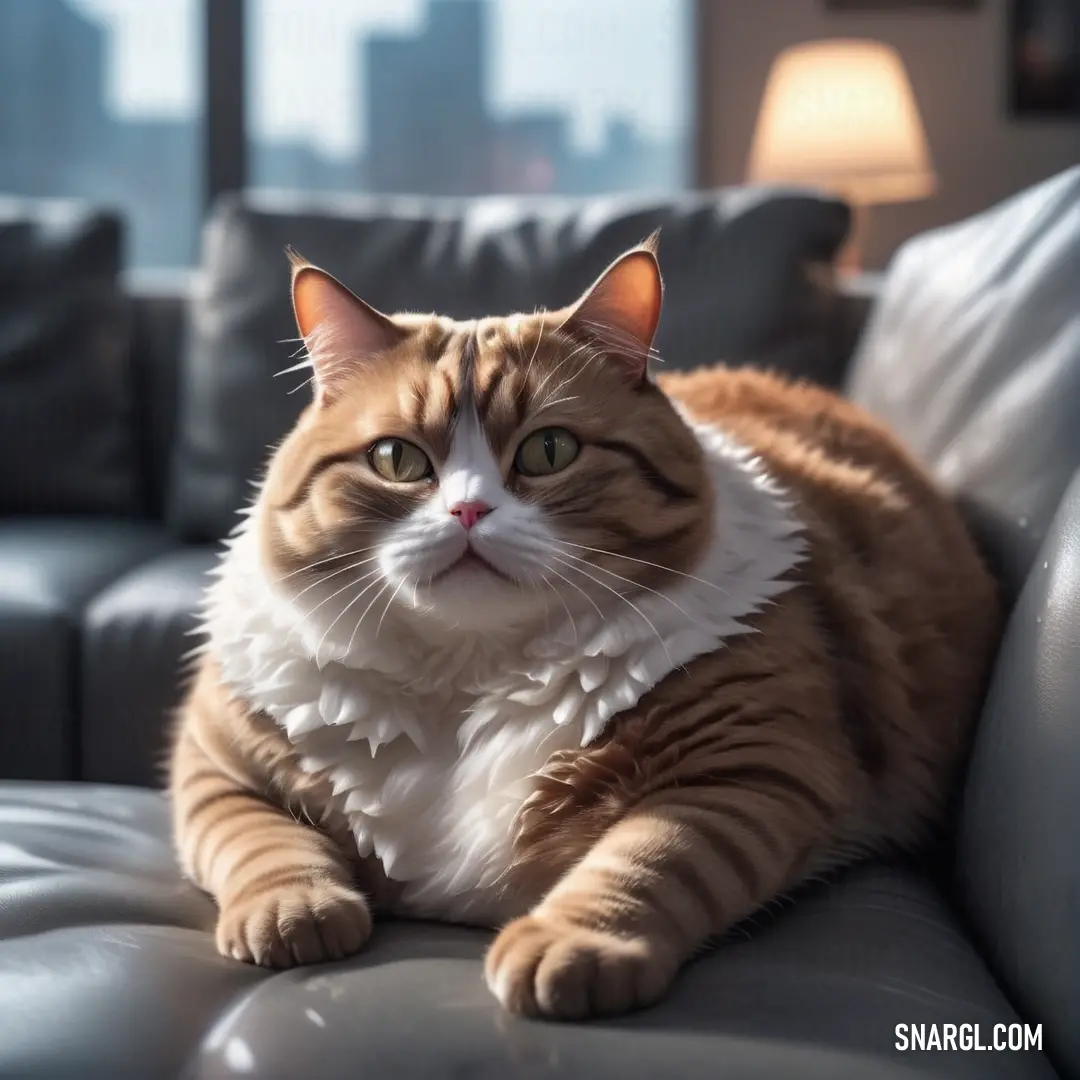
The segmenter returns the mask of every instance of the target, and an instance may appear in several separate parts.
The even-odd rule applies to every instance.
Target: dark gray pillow
[[[896,256],[852,364],[849,391],[853,397],[889,422],[961,503],[1011,593],[1021,584],[1080,460],[1080,166],[1044,182],[975,217],[910,240]]]
[[[75,513],[129,514],[139,509],[140,495],[131,424],[131,382],[129,368],[129,311],[118,284],[122,250],[122,223],[116,215],[92,211],[75,203],[0,199],[0,463],[0,514]]]
[[[735,189],[674,199],[519,200],[493,197],[466,201],[376,197],[302,204],[229,197],[215,208],[204,234],[203,286],[193,306],[191,332],[183,369],[179,441],[172,496],[172,521],[188,539],[218,538],[231,528],[272,443],[288,430],[308,396],[272,374],[288,365],[295,333],[288,296],[289,270],[282,250],[289,243],[383,311],[434,311],[461,318],[561,306],[573,300],[619,254],[661,226],[660,256],[667,286],[665,308],[656,343],[669,368],[684,368],[717,361],[755,362],[828,383],[839,382],[843,364],[831,335],[832,296],[812,281],[809,266],[829,263],[846,235],[850,214],[844,204],[804,192]]]

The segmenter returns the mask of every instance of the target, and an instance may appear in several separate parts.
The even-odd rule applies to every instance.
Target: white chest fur
[[[793,508],[755,460],[716,430],[698,426],[694,428],[707,454],[718,505],[713,542],[693,577],[677,578],[663,596],[646,592],[629,605],[612,596],[609,610],[555,620],[538,635],[493,643],[468,633],[438,642],[423,639],[392,615],[351,639],[328,618],[305,618],[305,609],[268,579],[246,522],[231,541],[207,598],[206,624],[210,648],[230,686],[277,721],[301,753],[305,770],[327,771],[361,853],[379,857],[388,876],[404,884],[402,903],[411,914],[487,923],[501,918],[498,883],[510,863],[513,819],[532,789],[532,777],[556,750],[589,745],[615,714],[632,706],[670,672],[748,628],[740,621],[790,586],[778,579],[801,560],[805,547]]]

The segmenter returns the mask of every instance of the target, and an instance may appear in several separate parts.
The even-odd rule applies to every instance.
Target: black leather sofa
[[[125,403],[109,421],[128,425],[123,453],[130,499],[59,509],[0,493],[0,1078],[421,1077],[860,1077],[1080,1078],[1080,795],[1080,479],[1080,442],[1064,420],[1080,352],[1041,361],[1025,384],[1020,346],[1012,368],[958,340],[910,353],[884,346],[907,325],[930,335],[971,320],[972,301],[953,286],[926,297],[940,248],[903,258],[884,281],[837,285],[824,270],[848,227],[846,207],[804,194],[729,191],[663,202],[445,203],[374,199],[310,206],[228,198],[211,215],[197,275],[122,277]],[[166,802],[157,790],[167,715],[178,699],[204,578],[265,451],[303,402],[271,375],[289,362],[285,243],[292,243],[384,309],[436,307],[461,316],[562,302],[659,222],[669,295],[658,344],[673,367],[724,359],[765,364],[844,388],[895,423],[963,502],[1015,605],[954,824],[935,857],[866,863],[762,912],[685,972],[671,997],[652,1011],[609,1023],[549,1026],[502,1017],[480,980],[486,934],[436,925],[382,924],[363,955],[338,965],[275,974],[221,959],[213,950],[213,904],[178,876],[169,844]],[[40,251],[40,277],[55,293],[78,270],[101,217],[72,215],[49,231],[23,206],[18,258]],[[0,456],[43,422],[55,425],[43,447],[70,439],[63,412],[44,419],[33,396],[5,415],[3,398],[23,385],[2,367],[18,319],[0,301]],[[1033,241],[1010,234],[1008,256],[976,283],[984,295],[1044,256]],[[1039,1048],[965,1050],[964,1039],[1023,1038],[1019,1024],[1039,1025]],[[1080,246],[1040,273],[1065,275],[1080,314]],[[39,329],[82,309],[24,298]],[[99,459],[74,448],[54,475],[67,477]],[[1080,192],[1077,176],[1039,198],[1057,207]],[[986,305],[982,327],[1000,335],[1005,302]],[[957,1049],[934,1049],[951,1024]],[[38,468],[9,455],[6,470]]]

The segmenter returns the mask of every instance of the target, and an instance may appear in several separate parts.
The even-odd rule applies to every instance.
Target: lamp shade
[[[925,199],[937,186],[925,133],[907,74],[899,56],[891,47],[874,41],[841,39],[806,43],[784,50],[773,63],[759,115],[748,166],[748,179],[757,182],[805,184],[828,188],[858,205]]]

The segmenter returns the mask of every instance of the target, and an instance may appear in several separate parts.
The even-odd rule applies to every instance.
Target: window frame
[[[245,0],[201,0],[203,76],[203,178],[205,209],[223,194],[243,190],[247,180],[245,27]]]
[[[208,209],[222,194],[242,191],[248,186],[249,156],[247,150],[246,108],[246,0],[202,0],[201,11],[204,73],[203,162],[204,209]],[[712,34],[715,29],[715,4],[709,0],[691,0],[692,62],[695,68],[690,77],[691,99],[691,127],[689,172],[692,187],[706,186],[710,168],[707,132],[711,129],[706,79]]]

